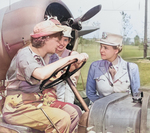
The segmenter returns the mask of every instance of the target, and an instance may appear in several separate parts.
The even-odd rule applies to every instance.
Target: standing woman
[[[48,58],[48,62],[51,63],[52,63],[62,58],[73,55],[78,54],[80,54],[76,51],[72,51],[66,48],[67,46],[71,41],[71,40],[73,37],[71,36],[72,28],[65,25],[63,25],[63,26],[65,30],[63,31],[63,35],[59,43],[61,44],[56,48],[56,54],[54,54],[49,57],[46,57],[45,59],[46,61],[46,58]],[[60,101],[71,103],[73,104],[75,99],[75,96],[71,89],[66,81],[62,81],[64,82],[59,83],[56,88],[57,99]],[[75,86],[76,86],[78,78],[80,74],[80,70],[77,71],[77,72],[70,77]],[[77,64],[73,64],[70,69],[73,70],[78,68]]]
[[[103,32],[102,37],[99,42],[100,44],[100,52],[102,60],[99,60],[92,63],[89,70],[87,79],[86,90],[87,97],[93,102],[98,99],[116,92],[129,92],[130,94],[130,86],[131,84],[133,94],[136,95],[138,94],[138,90],[140,87],[140,80],[138,66],[134,63],[129,63],[129,70],[128,72],[127,65],[127,61],[123,60],[118,54],[122,51],[122,40],[123,40],[122,36],[115,34]],[[130,73],[131,81],[130,81],[129,77],[129,73]]]

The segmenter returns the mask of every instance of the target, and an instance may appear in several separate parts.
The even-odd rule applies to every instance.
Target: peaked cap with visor
[[[123,49],[122,48],[123,43],[122,45],[123,37],[121,35],[113,34],[114,33],[103,32],[102,35],[102,39],[101,37],[100,41],[96,41],[102,44],[113,46],[117,46],[119,49]]]

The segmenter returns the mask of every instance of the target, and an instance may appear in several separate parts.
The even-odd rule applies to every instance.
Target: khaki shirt
[[[9,68],[7,72],[6,78],[8,82],[7,87],[6,85],[7,93],[8,94],[13,94],[21,92],[29,93],[36,92],[40,92],[39,85],[41,84],[40,80],[36,79],[33,77],[32,76],[33,71],[37,68],[42,66],[45,65],[43,58],[33,52],[29,47],[25,47],[25,48],[19,50],[17,54],[12,60]]]

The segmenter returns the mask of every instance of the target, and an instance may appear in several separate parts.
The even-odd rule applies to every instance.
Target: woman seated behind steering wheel
[[[47,133],[54,132],[73,133],[79,120],[79,116],[77,111],[74,107],[74,105],[58,101],[54,90],[55,89],[51,88],[44,90],[42,94],[40,90],[40,85],[42,81],[50,77],[53,72],[61,66],[65,64],[70,60],[77,59],[79,63],[83,61],[88,59],[88,55],[84,53],[74,55],[66,57],[62,59],[51,64],[46,65],[43,59],[47,54],[51,54],[55,53],[56,49],[59,44],[59,42],[62,37],[62,33],[64,29],[62,26],[57,24],[57,20],[51,19],[53,20],[48,20],[40,22],[34,27],[33,34],[31,34],[31,43],[27,47],[20,49],[14,58],[13,58],[7,73],[8,86],[6,87],[7,91],[7,96],[4,104],[3,111],[3,118],[7,123],[17,125],[30,127],[41,131],[45,131]],[[41,110],[41,109],[46,113],[49,119],[45,115]],[[39,104],[44,105],[39,108],[37,108]],[[49,118],[54,124],[54,125],[50,123]]]

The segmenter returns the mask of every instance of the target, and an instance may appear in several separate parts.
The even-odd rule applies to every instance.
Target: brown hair
[[[33,47],[38,48],[42,47],[45,43],[48,38],[54,38],[52,37],[57,38],[60,40],[61,40],[63,33],[61,32],[57,32],[59,33],[51,34],[53,35],[44,36],[36,38],[31,37],[31,42]]]
[[[113,46],[112,45],[113,49],[118,49],[118,55],[122,50],[123,49],[117,46]]]

